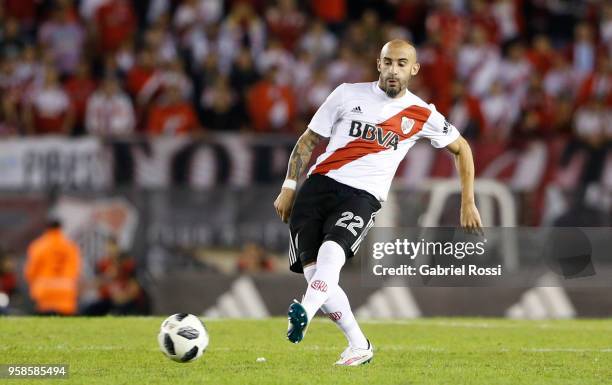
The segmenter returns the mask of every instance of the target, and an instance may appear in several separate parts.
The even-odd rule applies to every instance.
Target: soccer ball
[[[162,322],[158,337],[158,341],[161,351],[169,358],[178,362],[187,362],[194,361],[202,355],[208,346],[209,340],[209,336],[205,326],[201,320],[193,314],[179,313],[171,316]]]

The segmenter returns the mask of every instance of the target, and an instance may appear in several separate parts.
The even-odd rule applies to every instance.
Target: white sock
[[[339,327],[345,336],[350,346],[364,349],[368,349],[368,343],[366,338],[360,328],[351,309],[349,301],[346,294],[340,286],[338,286],[321,308],[323,312],[327,314],[330,319]],[[309,284],[316,271],[316,265],[315,264],[304,267],[304,277]]]
[[[309,283],[301,305],[306,309],[308,319],[311,320],[322,305],[326,302],[329,297],[338,287],[340,271],[345,261],[345,254],[343,249],[338,243],[331,241],[326,241],[320,246],[317,257],[316,270]]]
[[[368,342],[352,312],[348,298],[346,294],[342,288],[339,286],[328,299],[322,307],[322,311],[326,313],[331,320],[334,321],[344,334],[350,346],[355,348],[368,349]]]

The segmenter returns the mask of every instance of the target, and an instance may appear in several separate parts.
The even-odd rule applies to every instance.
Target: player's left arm
[[[455,156],[455,162],[461,181],[461,205],[460,222],[462,227],[471,232],[482,234],[482,222],[477,208],[475,204],[474,193],[474,181],[475,171],[473,158],[471,149],[468,142],[460,135],[458,138],[445,147]]]

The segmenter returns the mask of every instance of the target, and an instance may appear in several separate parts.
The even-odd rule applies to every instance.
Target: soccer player
[[[342,84],[332,92],[314,115],[307,129],[298,140],[291,154],[285,181],[274,203],[276,211],[284,222],[289,222],[290,233],[289,270],[304,274],[308,287],[301,303],[294,301],[288,309],[289,323],[287,338],[296,344],[303,339],[309,323],[320,308],[341,328],[349,344],[336,365],[355,366],[369,362],[373,356],[373,347],[361,330],[353,314],[346,294],[338,284],[340,272],[346,260],[354,255],[386,197],[398,165],[417,140],[423,138],[428,139],[435,148],[445,147],[454,155],[461,181],[461,226],[471,232],[481,232],[481,220],[474,202],[473,184],[474,166],[470,147],[455,128],[432,105],[426,103],[408,90],[409,80],[420,71],[415,48],[407,41],[393,40],[384,45],[377,61],[379,77],[377,82]],[[323,137],[330,138],[326,149],[309,171],[307,179],[296,195],[297,180],[309,162],[313,149]]]

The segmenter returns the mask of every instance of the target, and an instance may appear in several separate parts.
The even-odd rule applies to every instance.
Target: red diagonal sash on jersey
[[[325,174],[332,170],[336,170],[347,164],[364,156],[387,150],[387,148],[381,145],[376,141],[370,141],[359,138],[348,143],[343,147],[336,149],[329,157],[324,160],[313,170],[312,174]],[[376,125],[387,131],[391,131],[399,135],[401,141],[409,138],[419,132],[429,117],[431,112],[428,108],[413,105],[399,112],[395,115]],[[401,121],[403,117],[415,120],[411,130],[406,134],[403,133],[401,127]]]

